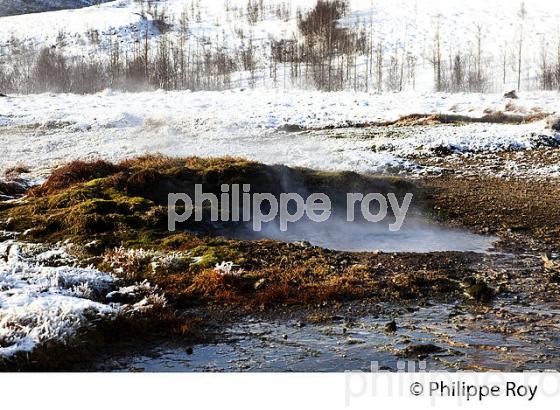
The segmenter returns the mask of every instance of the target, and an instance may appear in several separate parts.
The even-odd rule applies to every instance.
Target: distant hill
[[[110,0],[0,0],[0,17],[33,13],[66,9],[73,9],[85,7],[109,1]]]
[[[340,88],[374,91],[435,90],[506,92],[515,89],[559,89],[560,81],[556,67],[560,65],[560,1],[540,0],[525,0],[525,13],[520,14],[520,0],[329,0],[347,4],[347,9],[336,22],[339,44],[326,53],[322,46],[324,35],[315,33],[316,39],[305,39],[300,26],[300,18],[312,19],[317,0],[0,0],[0,89],[2,84],[2,70],[6,81],[13,80],[10,69],[23,74],[30,59],[37,58],[41,49],[53,49],[75,62],[82,59],[88,63],[111,64],[111,58],[131,70],[133,57],[137,59],[135,68],[144,67],[137,75],[154,76],[158,73],[140,64],[141,52],[145,47],[153,69],[158,57],[166,65],[162,70],[179,68],[185,77],[196,79],[197,83],[185,85],[184,77],[180,79],[181,87],[213,89],[262,85],[303,88],[328,82],[327,89]],[[202,68],[212,74],[213,84],[200,85]],[[153,80],[155,88],[168,88],[167,84]],[[341,36],[342,31],[352,31],[354,38]],[[317,63],[317,56],[327,59],[328,65]],[[521,44],[521,71],[518,63]],[[92,4],[101,4],[95,7],[84,7]],[[3,92],[12,88],[5,86]]]

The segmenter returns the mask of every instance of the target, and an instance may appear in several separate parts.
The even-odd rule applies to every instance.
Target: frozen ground
[[[394,120],[411,113],[441,113],[481,117],[485,110],[504,111],[508,101],[500,95],[407,93],[380,95],[347,92],[327,93],[305,91],[236,90],[224,92],[149,92],[134,94],[110,92],[84,96],[48,94],[0,98],[0,171],[18,164],[26,164],[40,176],[61,163],[78,158],[116,160],[141,154],[159,152],[170,155],[239,156],[271,164],[276,163],[330,170],[351,170],[361,172],[422,172],[413,162],[414,155],[430,155],[435,149],[443,147],[458,153],[530,149],[556,141],[559,135],[546,129],[544,121],[521,125],[487,124],[472,124],[463,126],[379,128],[370,129],[321,131],[320,129],[349,124]],[[524,115],[540,112],[555,112],[559,106],[556,93],[525,93],[515,104],[513,115]],[[316,130],[312,132],[288,132],[280,131],[287,125]]]
[[[146,299],[131,305],[101,302],[111,290],[118,289],[117,280],[110,274],[101,272],[91,268],[79,268],[75,266],[76,260],[70,256],[64,246],[47,249],[39,245],[25,244],[10,240],[0,242],[0,359],[12,356],[22,352],[30,352],[47,341],[71,342],[78,330],[102,318],[109,319],[117,315],[148,308],[150,305]],[[144,283],[137,286],[121,288],[120,292],[130,293],[150,286]]]

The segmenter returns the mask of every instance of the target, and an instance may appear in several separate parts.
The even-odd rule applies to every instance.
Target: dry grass
[[[430,125],[449,124],[484,123],[509,124],[521,124],[539,121],[547,117],[549,114],[543,113],[539,113],[528,115],[520,115],[525,113],[512,105],[506,108],[507,111],[513,111],[519,113],[519,115],[509,114],[499,111],[485,111],[485,115],[481,117],[476,117],[453,114],[414,114],[403,117],[394,122],[384,124],[384,125],[405,126]]]
[[[11,179],[19,177],[20,175],[30,173],[30,168],[23,164],[19,164],[17,165],[9,168],[5,170],[4,175],[9,179]]]
[[[206,270],[196,275],[191,284],[185,291],[194,300],[200,300],[224,306],[239,306],[249,309],[265,309],[272,308],[282,305],[313,305],[336,301],[347,301],[367,296],[366,290],[359,287],[353,287],[334,277],[319,279],[312,281],[299,283],[288,280],[288,276],[296,274],[298,267],[294,267],[293,271],[281,271],[277,269],[271,269],[255,272],[249,272],[247,276],[222,275],[214,270]]]
[[[36,196],[42,196],[54,193],[84,182],[106,177],[115,173],[120,170],[119,166],[110,163],[102,160],[92,161],[94,162],[75,161],[68,164],[55,170],[44,184],[31,190],[29,195]]]
[[[309,128],[304,130],[309,131],[313,131],[328,130],[344,128],[355,128],[386,127],[393,126],[397,127],[420,126],[449,125],[459,125],[473,123],[518,124],[522,124],[540,121],[550,116],[550,113],[539,112],[535,112],[531,114],[526,114],[520,109],[511,105],[506,108],[507,113],[490,109],[485,110],[483,116],[477,117],[455,114],[410,114],[393,121],[370,122],[362,123],[347,122],[343,124],[318,128]],[[510,113],[514,112],[517,114]]]
[[[183,307],[209,304],[221,308],[239,308],[252,311],[291,305],[315,305],[332,302],[341,302],[364,298],[379,300],[407,300],[426,297],[447,297],[461,295],[456,281],[472,274],[464,267],[475,255],[401,255],[398,259],[390,254],[362,254],[334,252],[314,247],[302,247],[270,241],[247,242],[228,241],[206,247],[207,254],[229,254],[243,270],[225,273],[212,267],[192,266],[187,269],[155,271],[150,277],[165,293],[172,304]]]

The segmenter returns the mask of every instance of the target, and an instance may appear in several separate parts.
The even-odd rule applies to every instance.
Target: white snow
[[[242,269],[234,269],[239,267],[232,262],[230,261],[223,261],[220,263],[215,265],[214,271],[218,273],[222,276],[239,276],[243,274],[244,270]]]
[[[545,128],[545,120],[523,125],[480,124],[452,127],[413,127],[400,129],[398,134],[365,129],[286,133],[278,131],[282,126],[293,125],[313,129],[350,124],[395,120],[407,114],[420,113],[456,114],[477,117],[484,115],[484,110],[504,111],[509,101],[499,94],[458,94],[402,93],[379,95],[348,92],[331,93],[299,90],[281,91],[256,89],[245,91],[235,90],[224,92],[157,91],[131,94],[109,91],[87,96],[41,94],[0,99],[0,117],[6,125],[0,128],[0,170],[22,162],[47,174],[52,168],[70,160],[100,158],[114,161],[146,153],[160,153],[181,156],[195,155],[204,157],[230,155],[248,158],[270,164],[282,164],[329,170],[351,170],[361,172],[382,172],[388,169],[415,169],[410,156],[430,152],[434,147],[443,146],[458,152],[495,151],[510,149],[530,149],[559,134]],[[531,114],[539,111],[554,112],[558,110],[558,98],[555,92],[524,93],[514,102],[516,111]]]
[[[92,324],[98,319],[105,318],[109,319],[117,315],[144,311],[155,303],[164,303],[162,296],[157,294],[157,290],[146,282],[118,289],[118,280],[111,274],[102,272],[92,268],[80,268],[73,265],[76,260],[69,256],[64,247],[45,250],[39,245],[25,244],[11,240],[0,242],[0,358],[9,357],[22,352],[30,352],[43,343],[50,341],[69,342],[79,329]],[[121,293],[139,294],[146,297],[131,305],[109,304],[96,301],[116,289]]]
[[[475,153],[526,150],[534,149],[543,146],[555,146],[560,145],[560,133],[550,132],[544,129],[542,121],[535,124],[508,125],[500,124],[471,124],[467,126],[417,126],[401,129],[399,137],[395,138],[382,137],[375,139],[375,150],[394,152],[399,156],[408,157],[419,155],[428,155],[433,154],[436,148],[444,148],[455,153]]]

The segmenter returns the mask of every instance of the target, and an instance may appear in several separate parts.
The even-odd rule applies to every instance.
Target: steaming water
[[[257,232],[247,229],[221,233],[225,235],[241,239],[260,239],[264,238],[287,242],[308,242],[312,245],[334,250],[358,252],[379,250],[385,252],[408,252],[419,253],[452,251],[485,253],[492,249],[496,237],[477,235],[464,230],[447,227],[435,224],[426,219],[417,218],[408,218],[399,231],[391,232],[387,224],[375,223],[350,223],[334,217],[320,224],[307,220],[293,224],[289,224],[286,232],[281,231],[276,222],[265,224],[261,232]]]

